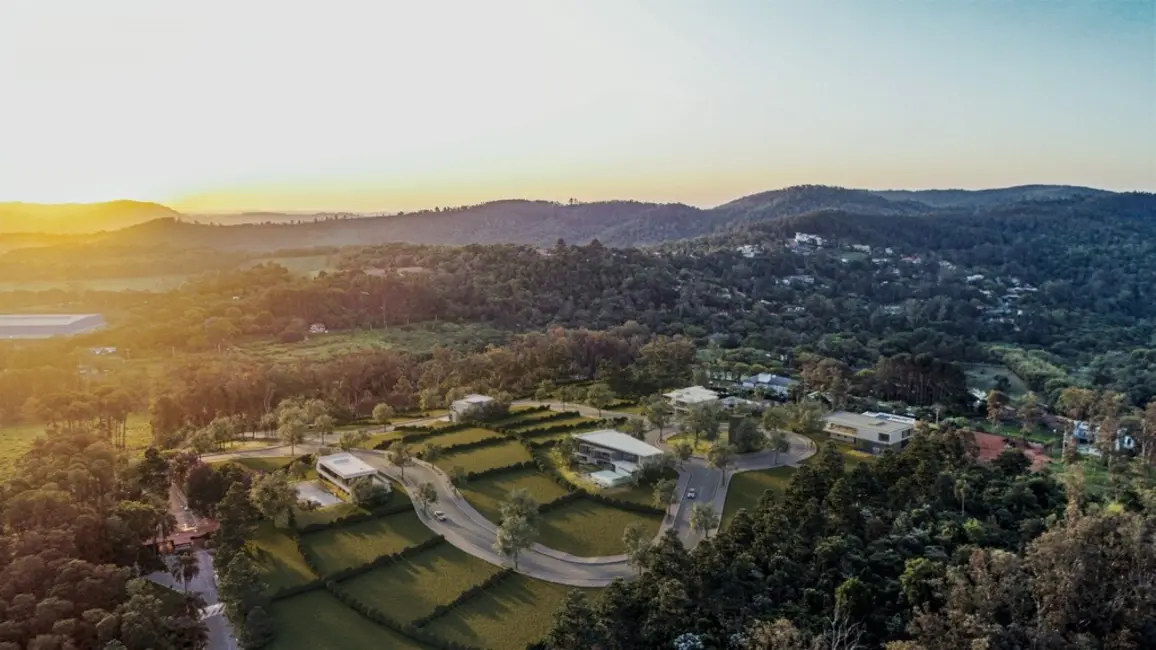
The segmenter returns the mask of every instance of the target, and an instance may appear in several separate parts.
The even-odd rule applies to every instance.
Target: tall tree
[[[532,546],[537,535],[536,527],[524,517],[516,516],[504,518],[496,533],[494,545],[494,551],[513,560],[514,569],[518,569],[518,562],[521,552]]]
[[[438,498],[438,491],[432,483],[426,482],[418,486],[418,488],[414,493],[414,499],[423,510],[427,510],[433,504],[437,502]]]
[[[1037,428],[1042,417],[1043,413],[1039,400],[1035,393],[1030,391],[1021,397],[1017,404],[1017,416],[1020,420],[1021,424],[1021,432],[1024,438],[1025,438]]]
[[[400,471],[403,482],[405,478],[405,467],[413,465],[413,455],[411,447],[405,441],[399,440],[390,445],[389,450],[392,462]]]
[[[186,549],[180,551],[174,555],[170,565],[170,572],[174,579],[180,581],[185,592],[188,593],[188,583],[196,578],[200,572],[200,567],[198,557],[191,551]]]
[[[674,479],[661,479],[654,484],[652,496],[652,505],[657,508],[666,509],[674,500],[677,483]]]
[[[671,422],[671,418],[673,414],[673,409],[661,395],[650,396],[643,408],[643,414],[653,427],[659,429],[659,441],[661,441],[664,430]]]
[[[280,472],[274,472],[265,475],[254,481],[250,491],[250,499],[255,508],[264,516],[279,526],[287,525],[293,509],[297,502],[297,494],[295,488],[289,483],[285,474]]]
[[[712,504],[699,502],[692,507],[690,521],[691,528],[696,531],[702,533],[706,536],[710,536],[710,531],[718,527],[720,519]]]
[[[291,445],[291,455],[295,455],[295,446],[304,442],[307,429],[307,420],[305,411],[299,407],[291,407],[279,411],[278,417],[278,436],[284,444]]]
[[[585,397],[587,402],[598,410],[599,417],[602,417],[602,411],[614,401],[614,394],[606,384],[602,383],[597,383],[592,385],[587,389]]]
[[[624,530],[622,541],[629,563],[637,569],[640,576],[645,564],[645,560],[652,538],[647,527],[639,522],[631,522]]]

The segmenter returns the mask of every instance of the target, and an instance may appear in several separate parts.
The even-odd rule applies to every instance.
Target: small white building
[[[813,245],[821,248],[825,242],[824,238],[820,236],[806,233],[796,232],[794,238],[794,242],[797,244],[804,244]]]
[[[478,394],[470,394],[461,399],[452,402],[450,408],[450,414],[452,422],[460,422],[468,420],[475,417],[491,403],[495,400],[492,397]]]
[[[322,323],[313,323],[309,328],[308,332],[311,334],[324,334],[328,332],[327,327]]]
[[[776,395],[780,397],[787,397],[791,386],[798,382],[794,380],[771,373],[760,373],[742,379],[741,387],[752,390],[757,388],[763,390],[767,393]]]
[[[641,468],[663,456],[663,451],[647,443],[615,430],[603,430],[587,433],[576,434],[572,437],[578,442],[574,455],[579,462],[604,468],[600,471],[593,472],[589,475],[592,481],[603,487],[615,487],[630,482],[637,471]]]
[[[666,393],[663,395],[671,406],[678,412],[685,411],[690,408],[716,403],[719,399],[719,393],[701,386],[693,386]]]
[[[351,493],[353,480],[361,478],[369,478],[387,490],[391,490],[392,486],[388,480],[383,477],[379,471],[350,453],[339,453],[317,458],[316,470],[321,477],[335,485],[347,493]]]

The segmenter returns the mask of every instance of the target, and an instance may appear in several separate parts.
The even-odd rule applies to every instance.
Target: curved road
[[[419,520],[459,549],[495,565],[510,566],[513,562],[493,550],[497,527],[460,496],[445,473],[434,466],[416,459],[404,471],[391,463],[387,451],[353,450],[358,457],[412,490],[422,483],[431,483],[438,492],[437,504],[431,507],[446,513],[446,521],[438,521],[420,507],[415,507]],[[737,473],[767,469],[784,465],[795,466],[816,452],[814,441],[789,432],[790,450],[782,454],[766,451],[736,456],[732,470],[725,475],[723,471],[708,466],[704,458],[692,457],[679,471],[675,502],[669,507],[656,539],[673,527],[688,550],[698,544],[705,535],[690,527],[691,510],[696,501],[712,503],[717,514],[723,512],[730,477]],[[635,573],[624,555],[589,557],[575,556],[535,543],[519,555],[516,571],[533,578],[578,587],[602,587],[619,578],[631,578]],[[285,445],[263,449],[211,455],[213,460],[242,456],[284,455]],[[546,405],[555,410],[575,410],[585,415],[598,417],[598,410],[584,405],[519,401],[517,405]],[[658,439],[658,430],[647,433],[647,440],[664,449],[670,448]],[[315,452],[319,445],[311,442],[296,446],[299,452]],[[601,417],[639,417],[629,414],[602,410]],[[697,500],[689,500],[684,497],[690,488],[696,489]]]

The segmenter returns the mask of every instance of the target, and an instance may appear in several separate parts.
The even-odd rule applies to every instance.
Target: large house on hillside
[[[834,441],[851,445],[856,449],[878,454],[888,450],[898,451],[907,445],[914,430],[916,419],[890,414],[873,412],[855,413],[840,411],[824,417],[824,430]]]
[[[663,395],[676,412],[683,412],[695,407],[717,403],[720,397],[718,393],[701,386],[693,386],[669,392]]]
[[[797,383],[795,380],[771,373],[760,373],[742,379],[741,384],[743,388],[750,389],[762,389],[767,394],[771,394],[781,397],[787,397],[791,386]]]
[[[647,443],[615,430],[602,430],[593,432],[576,434],[573,437],[577,443],[573,457],[581,463],[601,467],[602,471],[592,472],[589,476],[594,482],[603,487],[613,487],[630,482],[639,469],[663,456],[663,451]]]
[[[492,397],[478,394],[470,394],[461,399],[453,401],[450,406],[450,412],[451,420],[455,422],[464,422],[475,418],[489,406],[495,400]]]
[[[319,476],[347,493],[352,493],[352,483],[357,479],[368,478],[387,490],[391,490],[392,486],[389,481],[384,478],[379,471],[350,453],[339,453],[320,457],[316,461],[316,470]]]

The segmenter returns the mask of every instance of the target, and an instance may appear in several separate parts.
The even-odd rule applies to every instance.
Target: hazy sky
[[[1118,189],[1156,189],[1156,2],[1152,0],[749,0],[413,0],[319,1],[7,0],[0,2],[0,200],[87,201],[126,198],[163,201],[182,209],[405,209],[515,197],[590,200],[621,197],[708,205],[756,191],[803,183],[879,188],[972,187],[1069,182]]]

